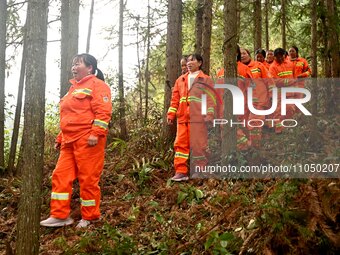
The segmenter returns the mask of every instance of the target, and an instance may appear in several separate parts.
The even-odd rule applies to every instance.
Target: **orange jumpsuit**
[[[253,79],[253,105],[256,109],[261,110],[267,109],[269,105],[269,100],[272,96],[271,94],[273,87],[275,87],[274,81],[269,77],[268,71],[263,64],[257,61],[251,60],[247,65],[252,73]],[[251,125],[248,125],[249,134],[249,138],[252,146],[259,148],[262,135],[262,129],[260,121],[252,121]],[[266,116],[261,116],[250,113],[249,119],[256,119],[264,121]]]
[[[252,74],[249,68],[245,65],[239,61],[237,63],[237,77],[238,81],[237,82],[238,86],[241,90],[243,93],[245,99],[244,102],[244,115],[238,117],[238,120],[241,121],[245,120],[246,123],[248,120],[249,114],[249,110],[247,106],[247,89],[250,85],[251,83]],[[244,129],[238,128],[237,131],[237,148],[241,150],[243,150],[247,149],[250,143],[244,131]],[[217,83],[223,84],[224,82],[224,70],[222,67],[217,74]],[[223,98],[224,89],[218,89],[217,91],[221,98]],[[222,106],[218,114],[219,118],[223,118],[223,108]]]
[[[208,159],[207,149],[208,145],[208,135],[205,120],[213,120],[216,106],[216,95],[213,88],[213,83],[209,76],[200,71],[189,90],[188,87],[188,72],[177,79],[173,89],[170,107],[168,111],[167,118],[173,120],[177,117],[177,132],[174,144],[175,153],[174,164],[176,173],[188,174],[188,162],[190,150],[191,148],[191,162],[193,163],[191,167],[198,166],[202,167],[206,166]],[[207,94],[207,112],[206,116],[201,115],[202,98],[202,94]]]
[[[81,210],[82,218],[86,220],[92,220],[100,218],[100,189],[98,185],[104,162],[104,151],[106,143],[106,137],[108,130],[108,124],[111,118],[112,107],[111,100],[111,94],[109,86],[97,78],[93,75],[88,75],[78,82],[74,80],[70,80],[71,86],[68,92],[60,101],[60,125],[61,131],[55,141],[61,144],[60,154],[57,165],[52,174],[51,215],[53,217],[63,219],[68,217],[70,213],[70,202],[72,194],[72,183],[78,177],[80,188]],[[89,146],[87,140],[90,135],[98,136],[98,143],[94,146]]]
[[[294,66],[290,61],[286,59],[283,63],[280,64],[274,60],[270,67],[269,72],[272,77],[276,83],[276,87],[293,87],[295,82],[294,77]],[[295,105],[287,105],[287,111],[286,116],[281,116],[281,93],[278,93],[278,105],[276,110],[271,116],[272,119],[278,119],[281,121],[275,121],[275,133],[281,133],[283,129],[281,122],[282,120],[291,118],[295,112]],[[286,98],[294,98],[294,93],[288,93]]]
[[[297,78],[307,78],[311,76],[311,70],[306,59],[300,57],[293,59],[289,59],[289,60],[294,66],[294,77]],[[302,80],[295,82],[295,86],[300,88],[304,88],[304,81]],[[296,97],[300,99],[303,95],[300,93],[296,93]]]

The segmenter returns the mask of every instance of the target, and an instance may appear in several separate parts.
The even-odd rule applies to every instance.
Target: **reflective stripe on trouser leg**
[[[245,133],[244,133],[242,129],[238,128],[237,129],[237,149],[240,150],[244,150],[248,149],[249,145],[248,147],[249,142],[248,144],[248,139]]]
[[[281,124],[281,120],[285,118],[281,115],[281,93],[278,93],[278,104],[276,109],[272,115],[270,115],[268,119],[272,119],[276,120],[274,122],[275,132],[278,133],[282,132],[283,128],[283,126]]]
[[[72,143],[68,144],[62,144],[58,161],[55,169],[52,174],[52,190],[50,206],[50,215],[56,218],[64,219],[68,217],[70,213],[70,202],[72,194],[72,184],[76,176],[76,165],[73,153],[73,148]]]
[[[192,153],[191,156],[191,173],[195,173],[196,166],[201,168],[201,169],[206,166],[208,162],[207,158],[208,158],[207,152],[208,142],[208,134],[206,124],[203,122],[198,122],[196,123],[190,123],[190,149]]]
[[[74,152],[78,169],[78,179],[80,187],[81,209],[82,218],[86,220],[92,220],[100,218],[100,200],[101,194],[99,184],[100,177],[103,169],[105,152],[106,138],[104,137],[99,137],[98,144],[95,146],[88,146],[88,135],[87,135],[74,142]]]
[[[177,129],[176,138],[174,144],[175,155],[174,160],[174,166],[176,173],[182,173],[186,174],[188,173],[188,169],[189,147],[189,129],[190,127],[188,123],[178,123],[177,125]]]

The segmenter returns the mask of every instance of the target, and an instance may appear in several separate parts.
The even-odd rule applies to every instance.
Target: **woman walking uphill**
[[[52,227],[58,227],[72,224],[73,220],[70,216],[70,202],[72,194],[72,183],[77,177],[80,185],[81,213],[82,217],[76,228],[87,227],[92,221],[100,219],[100,189],[98,184],[102,172],[104,161],[104,152],[109,123],[112,109],[110,88],[104,81],[103,73],[97,68],[97,60],[92,56],[88,54],[80,54],[74,58],[72,67],[73,79],[70,80],[71,86],[68,92],[60,101],[60,125],[61,131],[57,137],[55,147],[61,150],[57,165],[53,172],[52,177],[51,209],[49,218],[40,222],[41,226]]]

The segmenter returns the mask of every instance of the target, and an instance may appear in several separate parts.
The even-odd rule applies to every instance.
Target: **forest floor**
[[[74,225],[60,228],[41,228],[40,247],[40,254],[231,254],[340,254],[340,168],[336,179],[307,178],[309,179],[260,179],[194,179],[184,183],[174,183],[168,180],[174,174],[172,163],[173,151],[161,149],[155,130],[159,127],[150,130],[146,128],[137,132],[128,143],[116,139],[109,147],[101,180],[102,200],[101,206],[102,218],[87,229],[77,230]],[[340,115],[328,117],[320,116],[313,118],[313,122],[299,118],[299,128],[287,129],[280,135],[264,133],[263,148],[238,155],[246,166],[265,162],[277,165],[291,163],[316,164],[335,164],[340,162],[339,129]],[[18,180],[2,177],[0,184],[0,254],[8,254],[15,245],[16,218],[19,193]],[[45,166],[42,196],[43,200],[41,220],[48,217],[51,185],[51,173],[56,161],[51,161]],[[72,216],[76,221],[80,220],[79,199],[79,188],[75,183],[72,201]]]

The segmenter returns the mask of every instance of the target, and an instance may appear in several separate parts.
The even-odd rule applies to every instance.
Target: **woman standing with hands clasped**
[[[72,224],[73,220],[70,216],[70,203],[72,195],[72,183],[78,177],[80,188],[81,212],[82,218],[78,224],[77,228],[87,227],[91,222],[100,218],[100,188],[98,184],[103,169],[105,152],[106,138],[108,130],[108,124],[111,118],[112,107],[110,87],[104,81],[103,73],[97,68],[97,61],[92,55],[86,54],[80,54],[74,57],[72,68],[73,78],[70,80],[71,86],[68,92],[60,101],[60,125],[61,131],[57,137],[56,142],[56,148],[61,150],[57,165],[53,172],[52,177],[51,209],[49,218],[40,222],[41,226],[52,227],[58,227]]]

